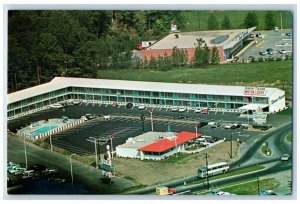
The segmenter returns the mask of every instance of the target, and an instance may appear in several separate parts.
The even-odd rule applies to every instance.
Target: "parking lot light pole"
[[[27,154],[27,152],[25,140],[25,135],[23,139],[24,141],[24,148],[25,158],[26,166],[26,170],[28,167]]]
[[[149,110],[149,112],[151,116],[151,129],[153,133],[153,119],[152,115],[153,111]]]
[[[72,185],[73,187],[73,175],[72,162],[71,157],[77,154],[74,154],[76,153],[73,154],[69,156],[70,160],[71,173],[71,177]]]
[[[111,154],[113,160],[113,145],[112,138],[113,136],[111,134],[110,138],[111,142]]]
[[[230,134],[231,140],[231,146],[230,150],[231,154],[230,152],[230,157],[232,160],[232,153],[233,155],[232,150],[232,146],[233,134],[240,134],[240,132],[234,132]]]
[[[98,168],[97,155],[97,139],[93,137],[89,137],[89,138],[94,140],[95,146],[95,163],[97,170]]]
[[[50,134],[50,146],[52,152],[53,150],[52,141],[51,132]]]

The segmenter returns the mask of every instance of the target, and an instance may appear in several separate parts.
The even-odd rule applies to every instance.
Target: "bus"
[[[204,166],[199,168],[198,171],[198,178],[206,178],[206,175],[208,175],[208,177],[218,174],[222,173],[226,173],[228,171],[229,167],[229,165],[225,162],[219,162],[221,163],[211,164],[213,165],[208,165],[208,167]]]

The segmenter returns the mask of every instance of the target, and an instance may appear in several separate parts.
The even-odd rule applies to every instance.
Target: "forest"
[[[8,64],[7,83],[8,93],[48,82],[57,76],[84,77],[95,78],[99,70],[129,69],[127,68],[139,69],[143,68],[155,69],[158,67],[167,68],[179,66],[185,64],[186,58],[184,53],[174,48],[173,56],[167,57],[162,55],[161,59],[154,59],[146,64],[138,59],[133,59],[132,52],[138,43],[145,40],[157,40],[169,33],[171,22],[175,22],[178,28],[183,31],[191,29],[187,21],[191,22],[191,14],[197,14],[197,11],[157,10],[159,11],[151,10],[128,11],[118,10],[95,10],[91,11],[87,10],[12,10],[8,12]],[[234,24],[230,16],[226,15],[220,23],[211,12],[208,17],[208,29],[216,29],[241,28],[247,26],[246,16],[238,25]],[[209,61],[200,58],[195,55],[195,66],[201,66]],[[257,23],[250,20],[251,25]],[[214,65],[219,62],[212,60]],[[216,16],[220,19],[220,13]],[[219,27],[211,26],[215,25]]]

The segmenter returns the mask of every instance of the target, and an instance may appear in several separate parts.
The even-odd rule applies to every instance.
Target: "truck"
[[[164,187],[166,186],[160,186],[162,187],[157,187],[156,190],[156,195],[171,195],[176,194],[176,189],[172,188]]]

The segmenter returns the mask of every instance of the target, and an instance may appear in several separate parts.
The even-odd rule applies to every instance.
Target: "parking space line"
[[[105,107],[109,106],[108,105],[107,103]]]
[[[161,111],[162,106],[161,108],[160,106],[159,111]]]
[[[89,103],[86,103],[86,105],[87,107]]]
[[[93,105],[91,106],[93,106],[97,103],[93,103]]]
[[[166,111],[167,112],[169,108],[167,108]]]
[[[99,107],[101,107],[102,103],[100,103]]]
[[[122,105],[118,106],[118,108],[122,107],[120,106]]]

